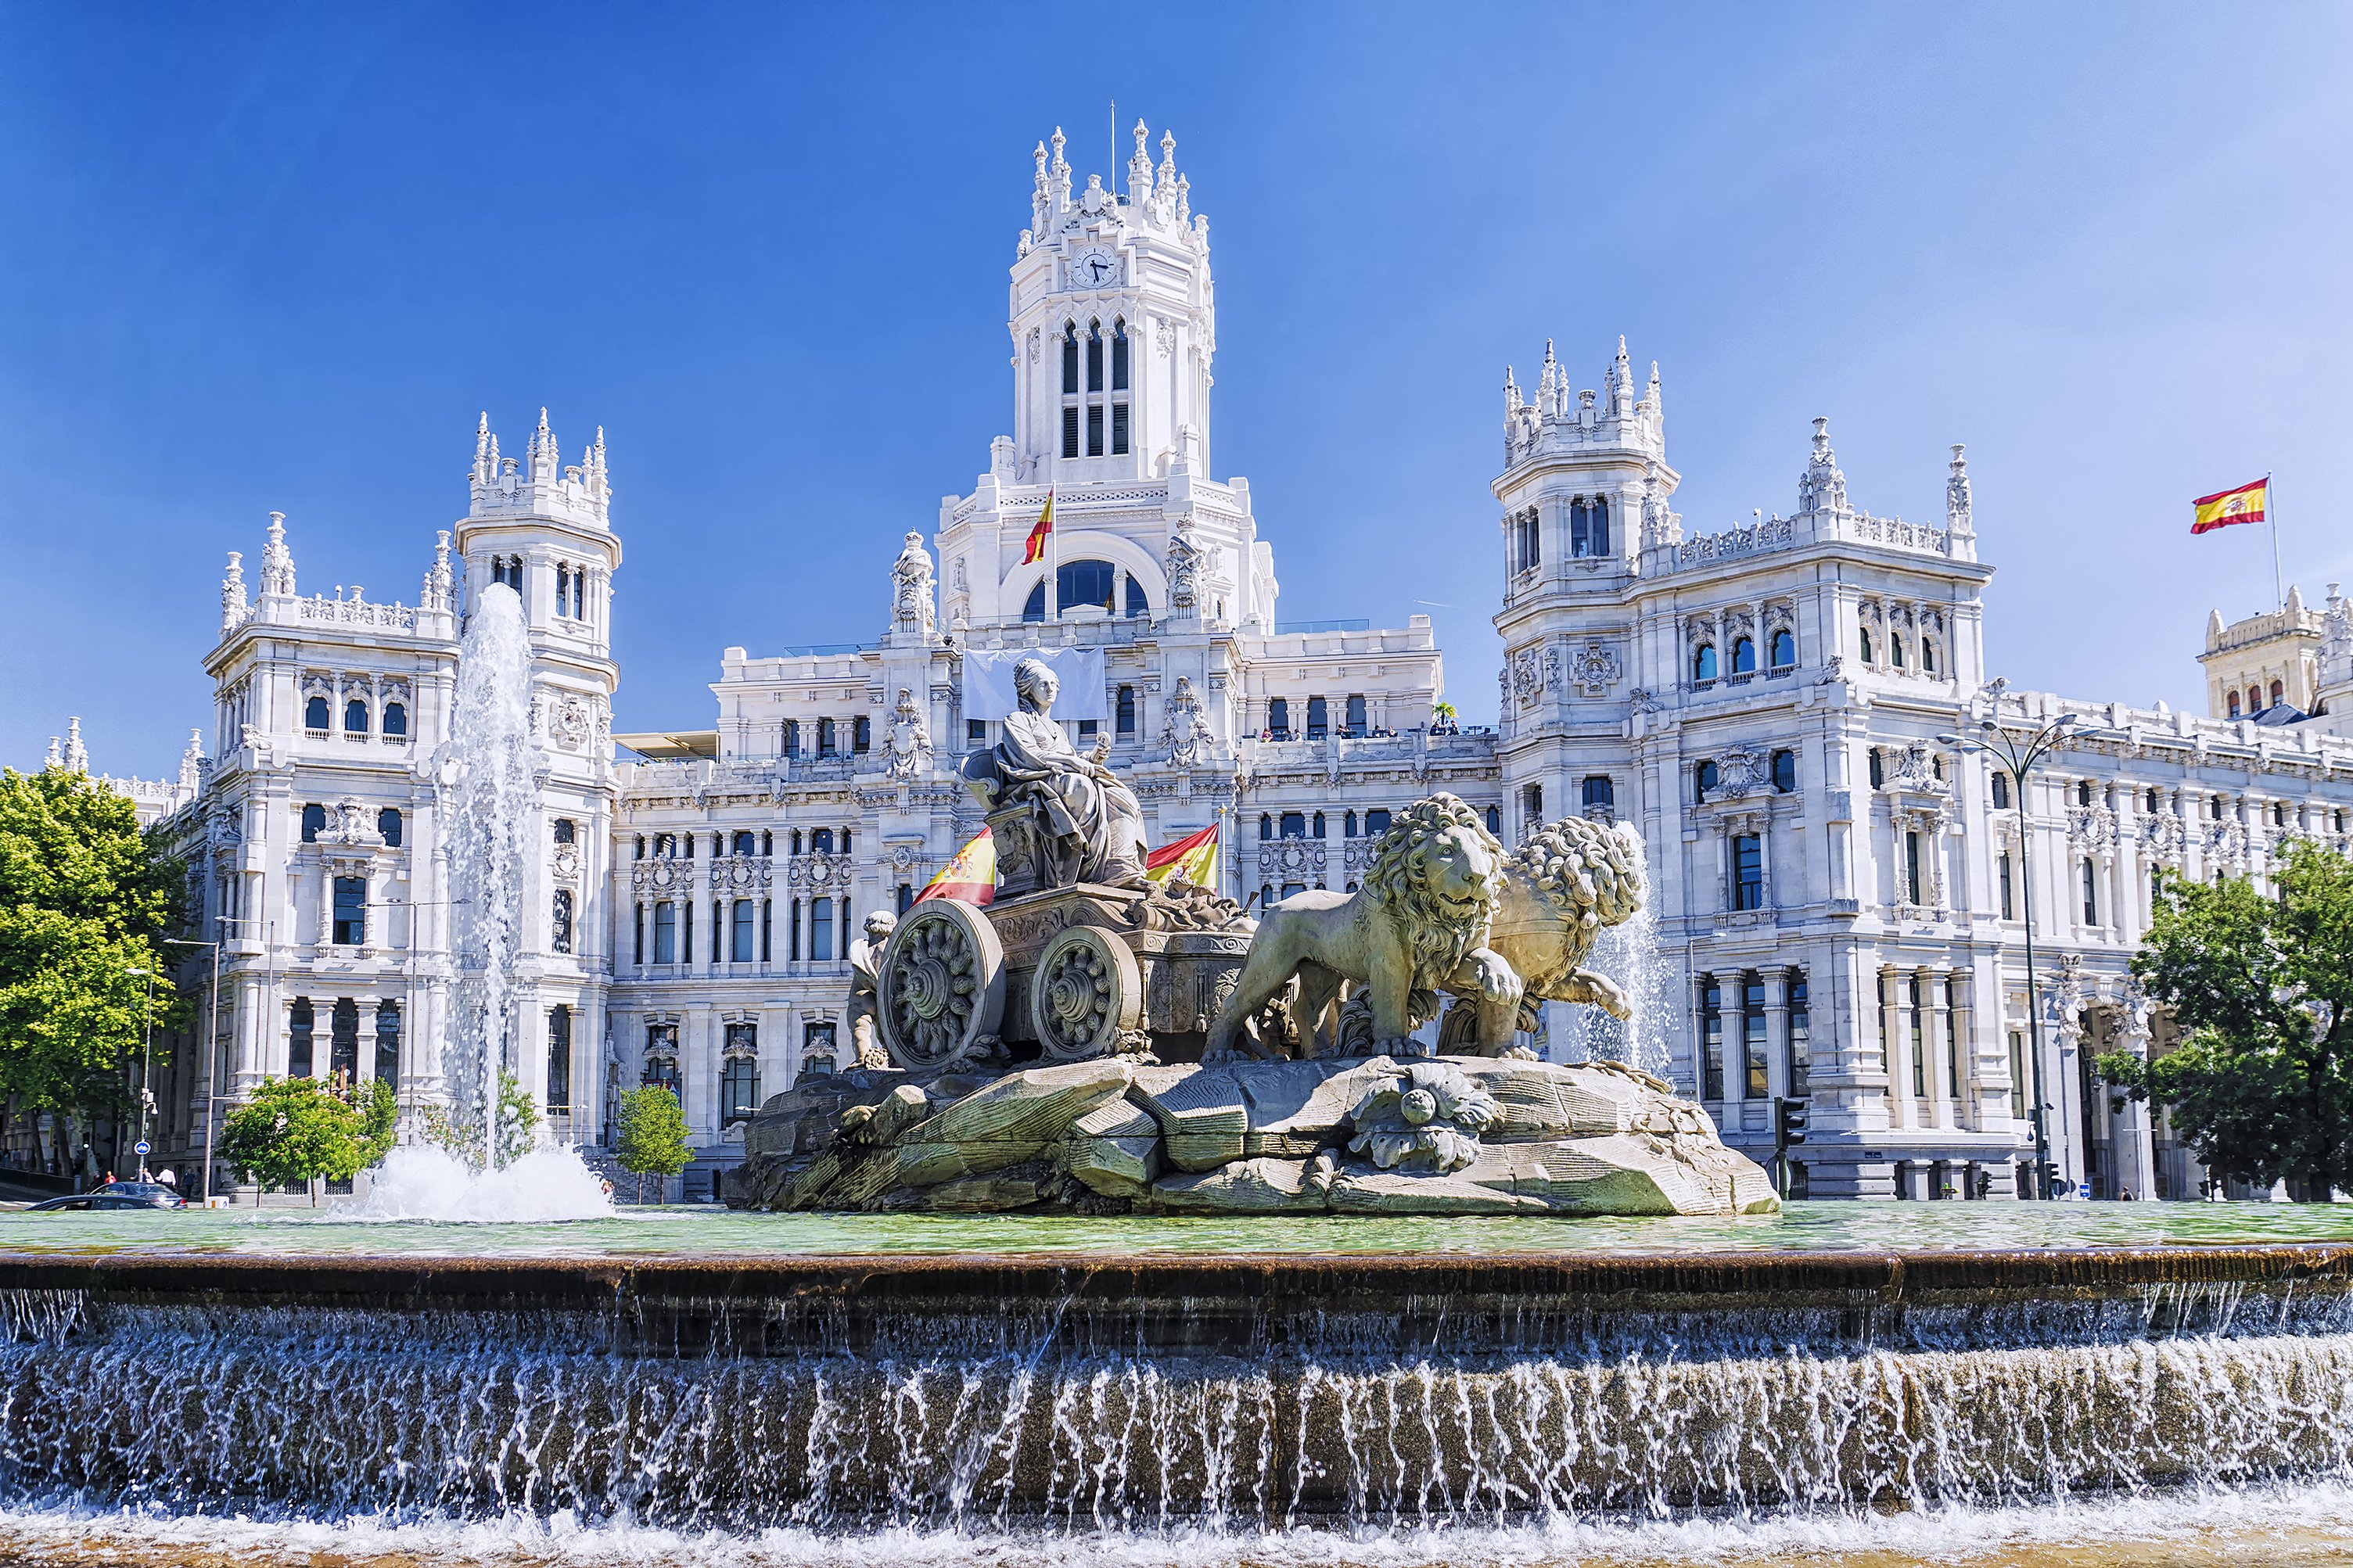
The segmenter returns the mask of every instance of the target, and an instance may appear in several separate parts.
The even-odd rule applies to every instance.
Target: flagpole
[[[2284,593],[2280,563],[2279,537],[2275,485],[2272,476],[2268,471],[2265,478],[2265,512],[2273,531],[2275,588],[2275,598],[2279,610],[2284,610]]]

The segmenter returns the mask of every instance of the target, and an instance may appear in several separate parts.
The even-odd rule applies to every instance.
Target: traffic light
[[[2042,1167],[2042,1196],[2046,1199],[2055,1199],[2060,1196],[2063,1189],[2063,1173],[2061,1166],[2057,1161],[2046,1161]]]
[[[1776,1147],[1781,1149],[1803,1144],[1805,1141],[1808,1117],[1808,1102],[1800,1100],[1779,1099],[1775,1101],[1777,1122]]]

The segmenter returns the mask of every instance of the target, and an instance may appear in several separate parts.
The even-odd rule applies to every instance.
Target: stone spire
[[[222,584],[222,632],[226,634],[238,625],[247,617],[249,609],[241,564],[242,554],[238,552],[229,552],[227,573]]]
[[[263,597],[278,596],[291,597],[296,594],[295,566],[290,552],[285,542],[284,513],[272,510],[263,560],[259,587]]]
[[[181,788],[194,792],[201,783],[205,763],[200,730],[192,728],[187,748],[181,760],[179,780]]]
[[[44,771],[52,771],[60,770],[63,766],[59,738],[51,736],[49,742],[44,763]]]
[[[1050,177],[1048,189],[1052,211],[1059,212],[1069,205],[1071,190],[1071,167],[1063,156],[1067,140],[1058,125],[1050,140],[1052,154],[1049,171]]]
[[[450,562],[450,531],[438,531],[437,534],[436,559],[425,577],[420,597],[420,607],[425,610],[447,612],[453,607],[454,578]]]
[[[1036,144],[1034,151],[1035,171],[1033,188],[1033,221],[1030,233],[1033,239],[1042,240],[1047,235],[1052,203],[1046,144],[1041,141]]]
[[[1973,491],[1967,469],[1964,444],[1953,444],[1951,451],[1947,497],[1947,527],[1955,535],[1968,536],[1973,534]]]
[[[534,483],[552,483],[555,479],[561,463],[555,437],[551,433],[546,407],[542,407],[536,430],[531,439],[528,453],[532,479]]]
[[[596,428],[595,441],[590,448],[587,467],[588,483],[591,494],[600,500],[609,495],[606,439],[603,427],[600,424]]]
[[[89,756],[82,739],[79,719],[76,716],[70,718],[62,755],[62,763],[67,772],[87,774],[89,769]]]
[[[1626,341],[1622,334],[1619,340],[1616,354],[1609,374],[1609,403],[1611,416],[1622,420],[1631,416],[1634,403]]]
[[[1153,167],[1147,148],[1148,128],[1140,117],[1133,129],[1134,149],[1128,166],[1128,195],[1131,205],[1140,208],[1150,201],[1154,188]]]
[[[1547,338],[1541,370],[1536,399],[1539,414],[1549,416],[1559,412],[1561,400],[1559,393],[1563,381],[1555,355],[1553,339]]]
[[[497,461],[494,437],[491,432],[486,410],[481,413],[478,426],[475,459],[472,470],[472,480],[477,486],[488,484],[495,477]]]
[[[1507,418],[1516,415],[1523,404],[1523,398],[1515,384],[1513,367],[1507,364],[1504,392],[1505,399],[1505,410]]]

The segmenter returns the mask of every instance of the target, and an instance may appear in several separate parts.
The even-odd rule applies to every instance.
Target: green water
[[[653,1258],[984,1254],[1025,1256],[1665,1254],[1756,1253],[1831,1250],[2059,1249],[2353,1240],[2353,1205],[1950,1203],[1793,1203],[1780,1216],[1647,1219],[1270,1217],[1207,1218],[747,1214],[696,1207],[625,1210],[611,1217],[555,1223],[474,1223],[361,1220],[297,1211],[62,1214],[0,1213],[0,1255],[107,1253],[342,1257],[372,1255],[647,1259]]]

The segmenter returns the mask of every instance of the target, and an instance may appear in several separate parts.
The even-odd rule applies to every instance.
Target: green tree
[[[494,1152],[494,1164],[502,1168],[533,1149],[541,1113],[515,1075],[502,1068],[498,1075],[499,1092],[497,1111],[499,1133]],[[441,1104],[427,1105],[423,1113],[423,1137],[462,1163],[480,1169],[485,1142],[480,1124]]]
[[[2169,1006],[2185,1037],[2179,1048],[2151,1062],[2126,1051],[2100,1058],[2100,1073],[2114,1089],[2168,1107],[2173,1122],[2210,1170],[2263,1186],[2282,1179],[2298,1201],[2327,1201],[2333,1188],[2353,1188],[2353,859],[2300,841],[2288,846],[2273,875],[2276,897],[2261,891],[2247,878],[2204,884],[2168,876],[2160,885],[2154,921],[2132,967],[2152,996]]]
[[[118,1109],[130,1100],[124,1065],[135,1061],[147,1025],[164,1023],[174,996],[166,985],[151,986],[136,971],[164,973],[160,939],[173,928],[180,870],[139,830],[132,802],[79,773],[51,768],[32,775],[0,769],[0,1094],[14,1095],[20,1109],[86,1114]]]
[[[225,1156],[269,1186],[314,1178],[348,1179],[383,1154],[391,1145],[391,1126],[384,1112],[393,1105],[388,1086],[374,1082],[364,1096],[349,1094],[329,1082],[309,1078],[266,1079],[250,1099],[226,1117],[220,1148]]]
[[[621,1166],[639,1175],[638,1196],[643,1201],[645,1176],[657,1175],[665,1178],[681,1173],[691,1157],[685,1120],[678,1098],[661,1085],[650,1085],[623,1093],[619,1098],[617,1152]]]

